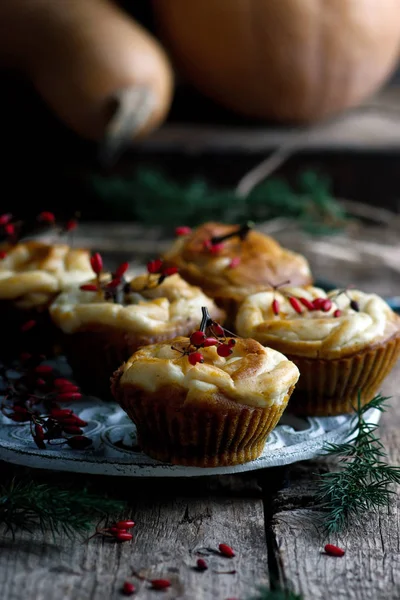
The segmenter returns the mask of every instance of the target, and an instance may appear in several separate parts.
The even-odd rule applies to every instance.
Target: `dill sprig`
[[[348,441],[340,444],[327,444],[324,448],[324,453],[338,457],[342,468],[336,472],[322,473],[316,498],[320,508],[326,511],[324,522],[328,534],[336,533],[340,531],[351,522],[359,522],[365,511],[376,511],[383,507],[388,507],[394,492],[389,486],[394,483],[400,483],[400,467],[388,465],[386,461],[387,457],[384,447],[376,433],[377,424],[370,423],[365,420],[365,413],[372,408],[384,412],[386,408],[385,404],[389,397],[377,395],[362,407],[360,393],[353,422]]]
[[[121,512],[126,503],[91,493],[84,489],[70,489],[44,483],[39,483],[27,478],[18,479],[14,477],[0,487],[0,523],[5,525],[7,530],[14,535],[16,529],[24,529],[30,531],[39,526],[44,532],[50,530],[52,534],[63,533],[69,536],[87,531],[92,525],[95,518],[106,517],[110,514]]]

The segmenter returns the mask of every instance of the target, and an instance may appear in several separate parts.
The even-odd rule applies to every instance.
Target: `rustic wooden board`
[[[381,511],[379,515],[367,514],[360,527],[351,528],[344,534],[327,539],[321,528],[318,515],[312,509],[300,507],[312,504],[314,483],[313,472],[326,467],[321,463],[296,465],[288,475],[289,487],[278,494],[276,505],[277,511],[272,520],[271,527],[275,545],[275,556],[281,582],[290,582],[296,591],[302,593],[304,600],[393,600],[400,598],[400,494],[396,495],[395,500],[389,509]],[[383,393],[392,397],[390,410],[382,417],[380,433],[392,464],[400,465],[400,398],[399,389],[400,363],[383,386]],[[323,553],[323,547],[327,542],[339,545],[347,551],[343,558],[329,557]]]
[[[135,483],[134,489],[125,482],[125,493],[134,498],[126,515],[135,520],[134,541],[130,543],[116,544],[97,538],[88,543],[57,537],[54,541],[50,535],[18,533],[14,542],[6,534],[0,537],[0,597],[4,600],[21,600],[28,597],[38,600],[57,598],[80,600],[113,600],[121,597],[121,587],[126,579],[137,584],[138,592],[135,596],[138,600],[154,599],[157,594],[147,583],[131,577],[132,568],[149,578],[169,578],[173,584],[168,592],[160,593],[165,600],[179,598],[194,600],[224,600],[231,597],[248,598],[258,585],[268,583],[268,567],[263,504],[255,479],[232,477],[221,486],[215,481],[190,484],[190,496],[173,498],[174,484],[178,495],[184,491],[184,486],[173,481],[153,483]],[[237,556],[231,560],[205,549],[216,549],[221,542],[227,543],[237,550]],[[198,551],[203,551],[210,570],[202,573],[194,569]],[[213,572],[237,570],[236,574],[218,574]],[[207,487],[216,490],[208,496]]]

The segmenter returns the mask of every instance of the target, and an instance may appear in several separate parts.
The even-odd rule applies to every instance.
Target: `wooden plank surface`
[[[196,600],[225,599],[234,597],[247,598],[259,585],[268,583],[264,516],[261,492],[253,477],[231,477],[222,486],[210,478],[203,482],[156,481],[152,482],[114,481],[111,477],[103,482],[120,490],[120,497],[130,497],[129,509],[124,516],[136,521],[133,543],[115,544],[99,537],[83,544],[79,536],[75,541],[60,536],[54,540],[49,533],[44,536],[39,531],[33,536],[27,533],[17,533],[15,541],[3,533],[0,539],[0,597],[4,600],[20,600],[27,598],[38,600],[62,599],[85,600],[113,600],[121,597],[121,588],[126,579],[136,584],[138,591],[135,597],[139,600],[155,599],[157,594],[148,583],[130,576],[133,568],[148,578],[168,578],[172,584],[171,588],[161,596],[166,599],[184,598]],[[238,554],[231,560],[213,552],[220,543],[228,543]],[[201,556],[208,562],[209,569],[202,573],[195,570],[196,559]],[[236,574],[219,574],[214,571],[232,571]]]

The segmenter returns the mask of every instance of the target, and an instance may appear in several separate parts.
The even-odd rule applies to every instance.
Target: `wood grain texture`
[[[137,586],[138,593],[134,596],[139,600],[153,599],[161,596],[166,600],[178,598],[194,600],[224,599],[231,597],[248,598],[258,585],[267,583],[267,554],[262,500],[245,491],[245,486],[238,484],[239,493],[226,490],[217,495],[201,497],[200,486],[195,487],[197,496],[172,498],[170,484],[159,481],[158,491],[145,485],[131,504],[127,515],[136,521],[133,543],[116,544],[98,537],[85,544],[63,538],[52,539],[50,535],[18,533],[14,542],[4,534],[0,539],[0,597],[4,600],[20,600],[31,597],[37,600],[62,599],[87,600],[115,600],[121,597],[121,587],[127,579]],[[131,576],[132,568],[149,578],[169,578],[173,586],[164,593],[151,590],[150,585]],[[238,551],[232,560],[211,551],[224,541]],[[194,567],[199,556],[201,551],[209,566],[206,572],[198,572]],[[235,574],[218,574],[213,571],[237,570]],[[203,483],[203,492],[208,488]]]
[[[352,527],[343,534],[328,539],[323,532],[318,513],[307,507],[312,505],[315,486],[315,471],[329,468],[329,463],[321,462],[299,464],[289,469],[287,476],[288,486],[278,494],[275,505],[276,512],[273,517],[271,527],[275,548],[275,555],[281,581],[291,583],[296,591],[303,594],[304,600],[386,600],[397,600],[400,596],[400,496],[398,488],[393,504],[378,514],[366,514],[360,526]],[[400,464],[400,363],[384,384],[382,392],[392,396],[389,410],[381,417],[380,436],[386,447],[390,462],[395,465]],[[323,551],[325,543],[332,543],[346,549],[344,558],[336,558],[325,555]]]

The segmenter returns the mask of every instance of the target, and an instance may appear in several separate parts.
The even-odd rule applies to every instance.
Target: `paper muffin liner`
[[[139,445],[146,454],[160,461],[181,465],[201,467],[215,467],[241,464],[255,459],[262,453],[267,437],[277,424],[288,402],[292,389],[288,393],[282,404],[263,408],[258,408],[241,405],[225,398],[221,404],[190,406],[184,405],[184,397],[173,397],[167,392],[167,397],[160,392],[152,394],[133,388],[119,388],[117,382],[114,386],[114,393],[117,400],[136,425]]]
[[[291,413],[302,415],[329,416],[353,412],[358,402],[359,393],[362,406],[372,399],[395,364],[400,354],[400,335],[389,339],[385,342],[345,358],[328,360],[320,359],[309,359],[292,355],[286,356],[297,365],[300,371],[300,377],[294,393],[290,400],[289,409]]]
[[[198,326],[198,321],[191,320],[179,323],[167,332],[157,335],[141,335],[110,327],[106,327],[96,330],[96,325],[90,330],[62,335],[61,343],[63,350],[72,369],[74,378],[86,393],[105,399],[112,399],[110,388],[110,379],[114,371],[132,355],[139,347],[171,340],[176,337],[190,335]]]

